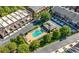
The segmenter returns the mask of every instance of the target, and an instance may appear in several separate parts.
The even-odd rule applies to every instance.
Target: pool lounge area
[[[39,28],[36,29],[28,33],[25,37],[25,39],[28,43],[34,40],[35,40],[39,39],[47,34],[43,29]]]

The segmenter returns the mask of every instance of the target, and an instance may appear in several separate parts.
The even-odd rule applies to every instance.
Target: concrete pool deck
[[[40,30],[42,28],[38,28],[28,33],[25,37],[25,39],[28,43],[34,41],[32,40],[36,40],[39,39],[47,34],[48,33],[44,32],[36,37],[33,37],[32,35],[36,30]]]

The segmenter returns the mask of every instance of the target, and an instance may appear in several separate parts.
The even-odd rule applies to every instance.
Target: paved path
[[[49,53],[58,49],[64,46],[73,42],[77,40],[79,40],[79,33],[77,33],[73,35],[69,37],[68,37],[64,40],[60,42],[52,43],[46,46],[35,51],[33,52],[36,53]]]

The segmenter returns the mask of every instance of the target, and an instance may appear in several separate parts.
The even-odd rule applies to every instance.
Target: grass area
[[[22,6],[0,6],[0,17],[6,16],[7,15],[20,9],[26,9]]]

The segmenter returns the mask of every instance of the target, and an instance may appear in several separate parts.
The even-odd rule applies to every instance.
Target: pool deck
[[[33,38],[32,33],[36,30],[41,28],[38,28],[28,33],[25,37],[25,39],[28,43],[34,40],[35,40],[39,39],[47,34],[48,33],[44,32],[40,35],[36,37],[34,37]]]

